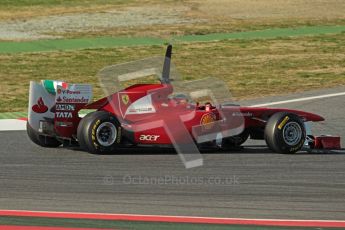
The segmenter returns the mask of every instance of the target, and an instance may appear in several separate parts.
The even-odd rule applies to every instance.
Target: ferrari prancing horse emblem
[[[122,100],[122,101],[126,106],[129,102],[129,96],[126,94],[125,94],[121,96]]]

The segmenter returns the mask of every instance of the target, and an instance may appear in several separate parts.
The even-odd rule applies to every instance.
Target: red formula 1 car
[[[91,85],[83,84],[70,84],[60,81],[43,80],[41,83],[31,82],[30,87],[29,117],[27,127],[27,134],[33,142],[43,147],[56,147],[67,143],[78,144],[87,151],[98,154],[110,152],[116,152],[117,148],[136,146],[174,146],[176,150],[188,151],[188,146],[212,146],[218,148],[229,148],[239,146],[245,142],[248,138],[265,140],[270,149],[278,153],[294,153],[300,150],[303,146],[307,145],[311,148],[340,148],[340,142],[339,137],[316,137],[308,136],[305,123],[310,122],[317,122],[325,120],[321,116],[307,112],[287,109],[244,107],[228,103],[213,104],[214,95],[220,92],[220,87],[212,91],[209,84],[198,88],[198,82],[192,84],[197,88],[190,92],[176,92],[171,76],[170,63],[172,48],[169,44],[163,63],[163,70],[158,74],[159,84],[135,84],[120,90],[113,91],[103,98],[91,103],[92,93]],[[154,71],[146,65],[143,71],[131,71],[125,64],[116,76],[112,71],[113,67],[106,68],[101,71],[101,76],[111,76],[111,80],[100,81],[106,89],[114,78],[132,81],[139,73],[143,73],[152,78]],[[192,102],[197,98],[205,98],[207,94],[211,100],[202,103]],[[79,111],[87,109],[94,110],[83,117],[79,117]]]

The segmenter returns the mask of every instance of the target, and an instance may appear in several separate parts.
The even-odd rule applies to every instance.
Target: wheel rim
[[[114,124],[109,122],[104,122],[97,128],[96,133],[97,140],[99,144],[106,147],[110,146],[115,142],[117,135],[117,130]]]
[[[301,141],[302,135],[302,130],[300,125],[296,122],[290,122],[284,127],[283,132],[283,138],[285,143],[291,146],[293,146],[297,144]]]

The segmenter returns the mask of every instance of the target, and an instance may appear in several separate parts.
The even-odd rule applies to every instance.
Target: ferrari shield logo
[[[129,96],[126,94],[125,94],[121,96],[122,101],[126,106],[129,102]]]

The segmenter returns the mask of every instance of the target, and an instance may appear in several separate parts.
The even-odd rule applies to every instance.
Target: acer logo
[[[72,118],[73,117],[71,112],[56,112],[56,118]]]
[[[160,136],[161,135],[140,135],[139,140],[144,141],[157,141]]]

